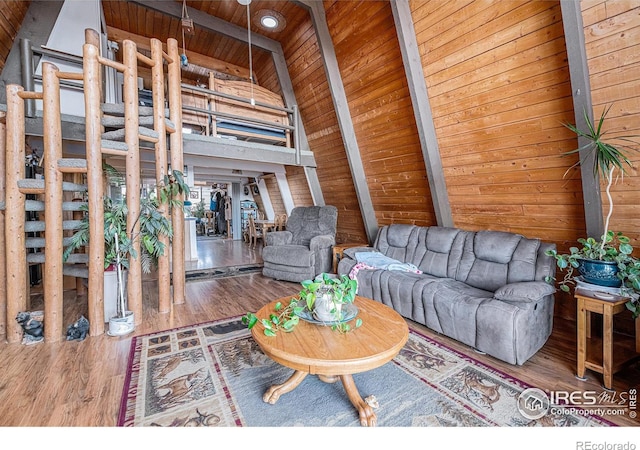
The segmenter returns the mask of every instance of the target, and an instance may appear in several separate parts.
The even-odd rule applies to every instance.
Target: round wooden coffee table
[[[265,402],[275,404],[281,395],[291,391],[297,387],[308,374],[317,374],[322,381],[329,382],[341,380],[349,399],[358,411],[361,425],[366,426],[376,426],[376,417],[373,408],[362,399],[353,380],[352,374],[367,371],[381,366],[393,359],[400,351],[408,339],[408,327],[406,322],[397,312],[381,303],[362,297],[357,296],[354,303],[359,310],[358,317],[364,321],[361,327],[349,333],[340,333],[330,327],[307,322],[301,319],[293,332],[279,331],[275,337],[264,336],[264,328],[259,322],[251,329],[252,335],[264,353],[280,364],[295,370],[292,376],[284,383],[271,386],[262,397]],[[258,319],[267,318],[272,313],[277,302],[287,305],[292,297],[285,297],[267,304],[256,313]]]

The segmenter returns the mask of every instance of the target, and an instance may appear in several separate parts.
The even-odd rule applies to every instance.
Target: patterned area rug
[[[331,384],[324,383],[314,376],[309,376],[293,391],[283,395],[274,406],[263,402],[262,395],[270,385],[286,381],[293,371],[279,365],[263,354],[244,325],[236,318],[182,328],[133,338],[118,422],[118,426],[213,426],[224,427],[247,426],[253,427],[294,426],[359,426],[358,414],[349,401],[340,382]],[[536,420],[528,419],[518,411],[519,394],[530,386],[424,336],[410,326],[410,338],[400,354],[391,362],[375,370],[353,375],[362,398],[374,395],[379,405],[376,410],[378,426],[608,426],[613,424],[600,417],[586,414],[546,415]]]

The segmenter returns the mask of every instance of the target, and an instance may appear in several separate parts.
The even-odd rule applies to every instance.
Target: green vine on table
[[[300,306],[301,298],[293,297],[286,306],[281,302],[277,302],[274,308],[274,312],[270,314],[268,318],[259,319],[255,313],[250,312],[244,315],[241,319],[242,323],[247,325],[248,330],[252,328],[259,322],[264,328],[264,335],[274,337],[280,329],[285,332],[292,332],[298,324],[300,319],[300,315],[306,306]],[[331,329],[342,333],[346,333],[354,330],[360,327],[363,322],[361,318],[357,318],[353,327],[347,322],[341,322],[332,324]]]
[[[299,315],[305,307],[298,305],[298,299],[294,297],[290,301],[288,305],[283,306],[282,302],[277,302],[274,308],[274,312],[270,314],[268,318],[260,319],[253,313],[250,312],[241,318],[243,324],[247,325],[248,329],[253,328],[259,321],[263,326],[265,336],[276,336],[277,331],[281,330],[287,332],[291,332],[299,322]]]
[[[332,307],[331,312],[338,320],[331,323],[332,330],[347,333],[360,327],[363,322],[361,318],[356,319],[354,326],[344,320],[344,312],[340,306],[353,303],[355,299],[357,290],[357,281],[351,279],[346,275],[337,276],[325,273],[321,273],[313,280],[306,280],[301,283],[302,287],[298,295],[291,298],[288,305],[283,305],[281,301],[276,303],[274,310],[267,318],[260,319],[255,314],[250,312],[243,316],[241,320],[250,330],[259,322],[264,328],[264,334],[268,336],[275,336],[279,330],[286,332],[291,332],[299,322],[300,316],[305,308],[310,312],[314,310],[316,299],[327,294],[331,295]],[[328,325],[330,323],[322,323]]]

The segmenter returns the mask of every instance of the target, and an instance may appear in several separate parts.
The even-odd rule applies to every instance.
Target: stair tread
[[[41,212],[45,210],[45,205],[44,201],[36,200],[25,200],[25,211],[30,212]],[[63,202],[62,207],[62,211],[81,211],[88,203],[84,201],[69,201],[67,202]],[[0,211],[4,211],[6,208],[6,202],[2,201],[4,202],[0,202]]]
[[[127,144],[121,141],[117,141],[106,139],[102,139],[101,144],[102,148],[105,149],[119,150],[125,152],[125,154],[128,150]]]
[[[25,248],[44,248],[46,244],[46,241],[44,237],[27,237],[25,240]],[[63,237],[63,246],[68,246],[71,241],[71,237]]]
[[[89,255],[82,253],[72,253],[67,260],[67,263],[82,263],[86,264],[89,260]],[[28,263],[45,263],[45,256],[44,252],[37,252],[35,253],[27,253],[26,258]]]
[[[84,265],[80,264],[65,264],[63,267],[63,274],[67,276],[72,276],[80,278],[88,278],[89,272],[88,268]]]
[[[25,232],[40,232],[45,231],[45,221],[26,221],[25,224]],[[82,224],[83,220],[67,220],[63,222],[63,227],[62,225],[63,230],[75,230],[79,229]]]
[[[29,189],[45,189],[45,179],[23,179],[17,181],[18,187],[22,189],[24,188]],[[62,187],[63,191],[84,191],[87,189],[86,185],[79,184],[68,182],[63,182]]]
[[[122,103],[117,104],[111,103],[104,103],[101,105],[102,113],[117,116],[124,116],[124,104]],[[153,116],[154,112],[153,107],[145,106],[138,106],[138,112],[139,116]],[[169,109],[165,108],[165,116],[168,117],[169,115]]]
[[[102,134],[102,138],[113,141],[121,140],[125,138],[125,129],[119,129],[115,130],[109,131]],[[158,139],[159,135],[155,130],[148,128],[142,127],[138,127],[138,136],[144,136]]]
[[[106,127],[113,128],[124,128],[126,119],[127,118],[123,117],[105,116],[102,120],[102,125]],[[149,126],[153,127],[154,123],[154,116],[142,116],[138,118],[139,122],[139,125]]]
[[[76,158],[60,158],[62,159],[58,159],[58,166],[61,167],[70,167],[85,168],[87,167],[87,163],[86,159]]]
[[[125,125],[125,117],[117,117],[105,116],[102,120],[102,125],[108,128],[112,128],[123,129]],[[143,116],[139,118],[139,125],[152,129],[155,123],[154,121],[154,117],[150,116]],[[165,127],[175,129],[175,125],[171,119],[165,118]]]

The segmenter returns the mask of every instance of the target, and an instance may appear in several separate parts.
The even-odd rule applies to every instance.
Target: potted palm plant
[[[127,312],[125,274],[129,266],[130,258],[140,258],[142,271],[148,274],[157,266],[158,258],[164,254],[165,246],[159,237],[163,235],[171,239],[173,235],[171,221],[158,211],[159,201],[174,207],[183,207],[181,203],[175,201],[177,193],[188,193],[188,187],[179,171],[175,171],[166,177],[156,197],[142,197],[140,203],[140,213],[136,220],[140,225],[139,232],[134,235],[133,231],[127,229],[127,206],[124,199],[114,199],[107,197],[103,198],[104,219],[105,318],[109,320],[110,334],[117,335],[127,334],[133,330],[133,318],[131,310]],[[70,254],[89,243],[89,219],[88,210],[85,205],[81,225],[71,238],[63,254],[63,261],[67,260]],[[119,178],[114,168],[105,168],[110,177]],[[140,242],[140,256],[135,250],[133,244],[137,238]],[[107,318],[107,314],[115,310],[115,315]]]
[[[598,181],[602,177],[606,185],[606,193],[609,207],[604,224],[604,232],[598,241],[592,237],[578,239],[580,246],[571,247],[568,253],[560,253],[555,250],[550,250],[546,253],[555,258],[558,268],[566,274],[558,284],[562,291],[569,292],[569,285],[575,285],[578,275],[587,283],[607,287],[621,288],[622,293],[632,297],[627,306],[636,317],[640,312],[635,293],[640,291],[638,276],[640,265],[637,258],[632,255],[633,249],[629,238],[620,233],[609,229],[614,205],[610,190],[612,185],[616,179],[615,175],[618,170],[623,177],[626,167],[633,167],[624,151],[629,150],[638,151],[636,136],[618,136],[615,143],[604,141],[603,124],[611,106],[605,108],[597,124],[593,124],[585,110],[584,114],[587,130],[581,130],[571,124],[564,124],[578,136],[586,140],[586,144],[579,148],[566,153],[566,155],[572,154],[585,150],[593,154],[593,175]],[[583,161],[579,160],[567,172]]]

